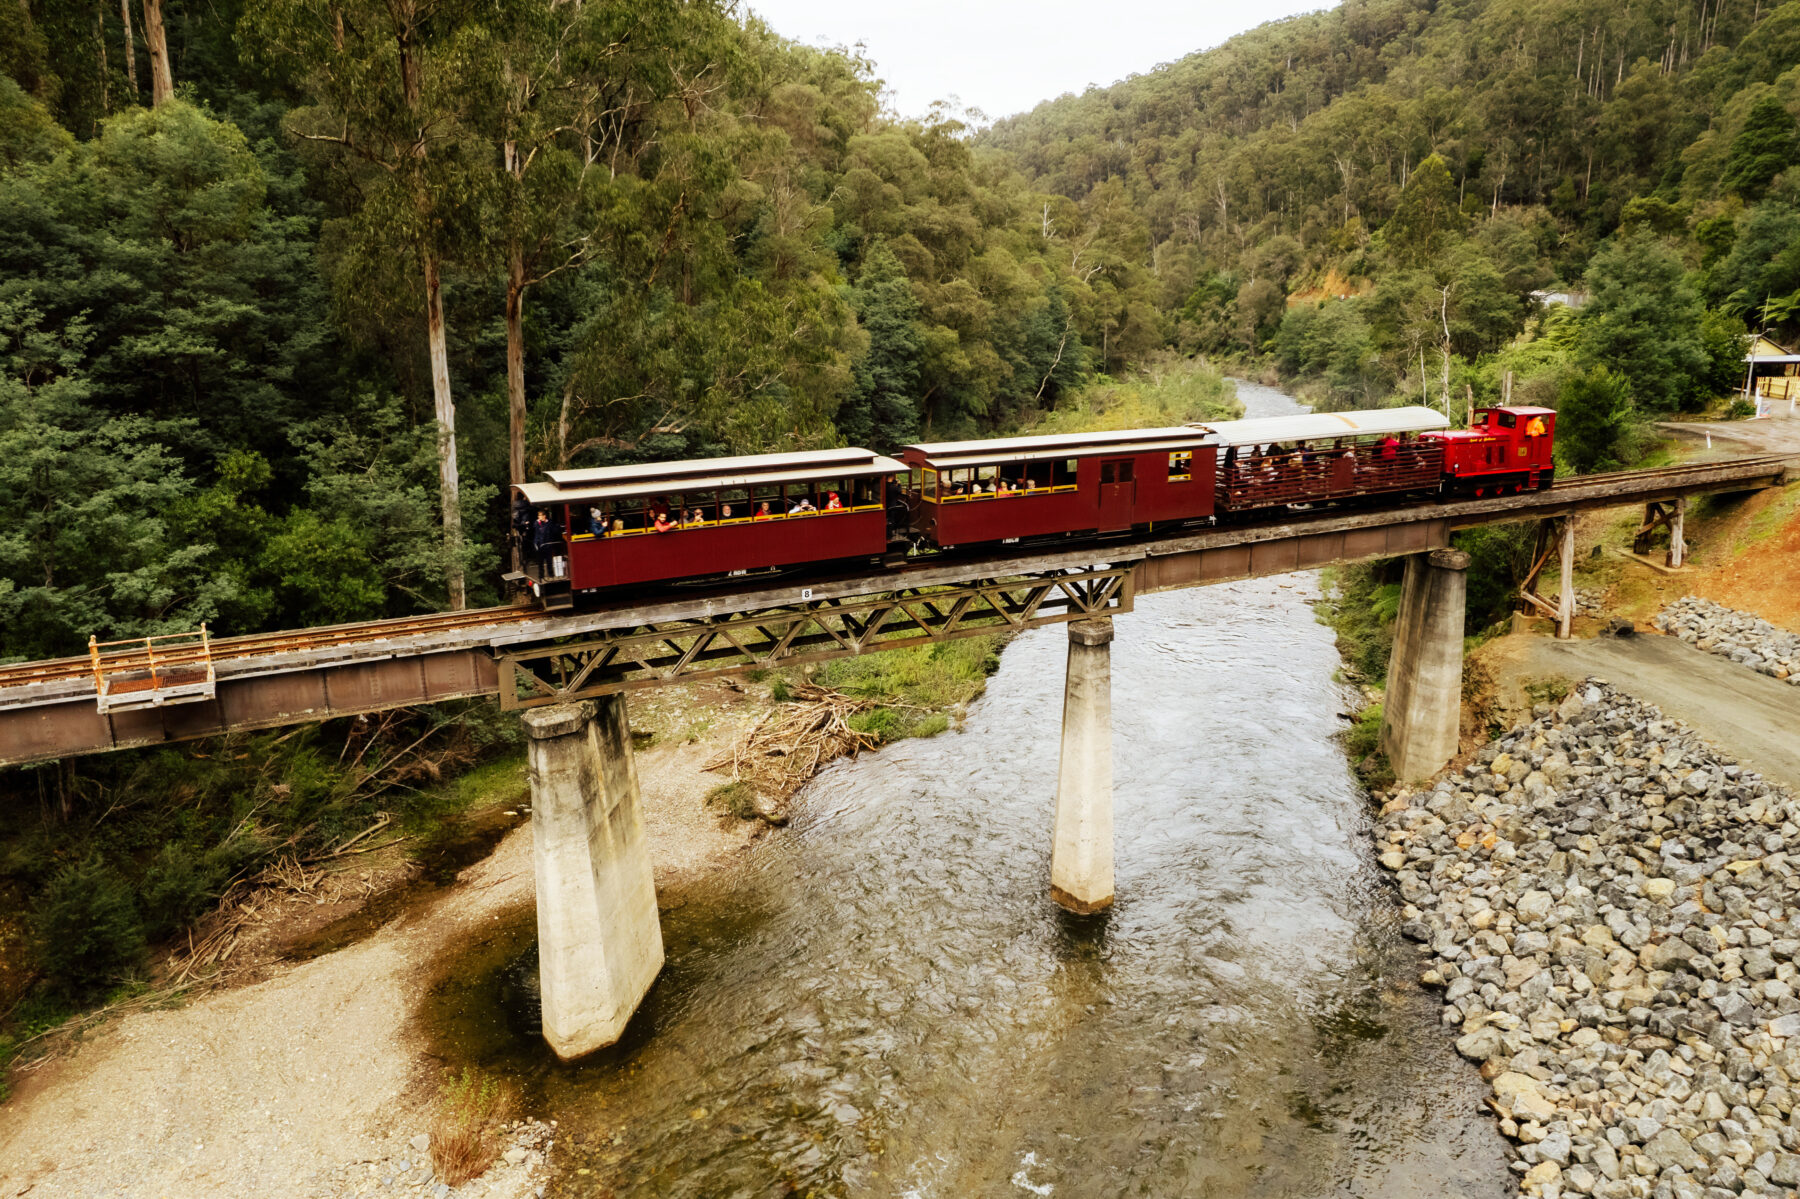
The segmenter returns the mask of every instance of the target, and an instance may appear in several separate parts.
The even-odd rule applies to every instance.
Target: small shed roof
[[[1312,440],[1349,436],[1424,431],[1446,429],[1451,423],[1443,413],[1421,406],[1346,412],[1320,413],[1211,423],[1206,425],[1228,445],[1243,445]]]
[[[907,451],[916,451],[928,461],[946,466],[1062,458],[1112,452],[1131,453],[1170,449],[1190,449],[1214,443],[1214,439],[1206,429],[1194,425],[1156,428],[1048,435],[938,443],[923,443],[903,447]]]
[[[1746,356],[1745,361],[1753,365],[1772,364],[1800,363],[1800,354],[1754,354]]]
[[[905,473],[905,463],[867,451],[859,451],[865,456],[861,461],[820,466],[745,470],[720,470],[715,473],[689,475],[656,473],[618,480],[560,485],[556,481],[517,485],[516,490],[530,504],[582,503],[630,497],[658,497],[666,495],[794,482],[815,482],[863,476]],[[772,455],[753,458],[698,460],[716,468],[767,458],[793,458],[799,455]],[[551,472],[555,474],[580,474],[588,472]]]

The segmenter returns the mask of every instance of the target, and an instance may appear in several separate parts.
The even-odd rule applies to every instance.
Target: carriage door
[[[1135,503],[1134,459],[1130,458],[1108,460],[1100,462],[1099,511],[1098,528],[1103,531],[1129,528],[1133,522]]]

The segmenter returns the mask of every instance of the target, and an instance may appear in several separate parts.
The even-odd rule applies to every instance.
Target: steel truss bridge
[[[1152,532],[1148,536],[974,556],[923,556],[895,569],[664,590],[565,615],[514,606],[233,638],[154,639],[94,648],[87,657],[0,667],[0,765],[22,764],[457,699],[497,695],[503,708],[513,709],[1125,612],[1140,594],[1445,548],[1456,529],[1776,486],[1800,478],[1795,461],[1774,455],[1567,479],[1542,492],[1479,499],[1417,500],[1391,507],[1288,511],[1260,522]]]

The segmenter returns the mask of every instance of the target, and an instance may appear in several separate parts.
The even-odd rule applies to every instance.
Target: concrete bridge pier
[[[527,710],[522,716],[528,736],[543,1036],[560,1059],[568,1061],[616,1042],[665,961],[624,695],[615,694],[588,701]]]
[[[1469,554],[1458,550],[1444,549],[1408,556],[1389,669],[1380,740],[1396,776],[1402,780],[1420,780],[1436,773],[1454,757],[1458,746],[1461,703],[1463,638]]]
[[[1110,679],[1110,646],[1115,632],[1110,616],[1072,622],[1068,626],[1069,643],[1051,873],[1051,896],[1058,904],[1075,913],[1088,914],[1106,909],[1114,899],[1112,741]]]

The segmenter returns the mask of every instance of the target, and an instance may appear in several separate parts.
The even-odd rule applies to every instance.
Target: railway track
[[[506,606],[215,639],[203,649],[196,647],[156,656],[158,667],[176,671],[203,663],[310,650],[525,621],[543,615],[534,605]],[[1616,471],[1557,480],[1550,494],[1591,492],[1627,480],[1678,485],[1684,476],[1700,476],[1726,465],[1739,468],[1778,467],[1792,460],[1788,455],[1766,454],[1708,463],[1690,463],[1649,470]],[[0,666],[0,689],[93,676],[96,664],[91,656]],[[97,664],[102,674],[146,669],[145,650],[133,648],[102,653]],[[1396,512],[1443,502],[1442,497],[1434,496],[1394,506]],[[896,582],[905,575],[905,569],[895,572]]]

